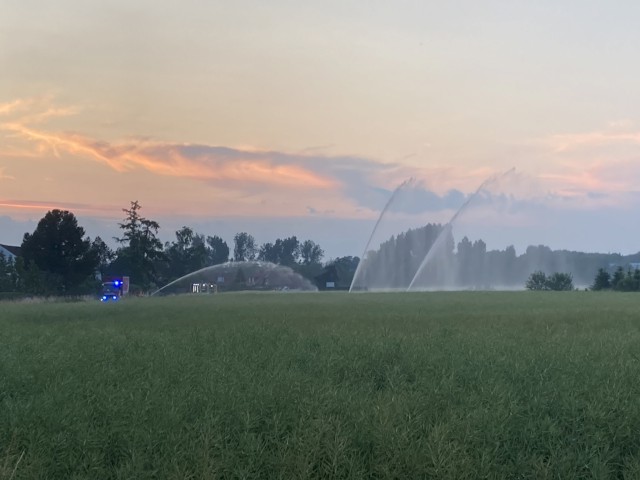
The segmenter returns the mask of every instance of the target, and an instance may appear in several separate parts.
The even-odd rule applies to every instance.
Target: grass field
[[[228,294],[206,297],[139,299],[113,304],[0,304],[0,479],[289,478],[549,478],[640,479],[640,295],[588,292],[546,292],[478,293],[466,292],[417,294]]]

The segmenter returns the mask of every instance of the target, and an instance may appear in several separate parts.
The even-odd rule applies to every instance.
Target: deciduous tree
[[[568,273],[555,272],[548,277],[546,282],[548,290],[557,291],[570,291],[574,289],[572,275]]]
[[[547,277],[545,273],[541,271],[536,271],[530,275],[526,282],[526,288],[529,290],[539,291],[544,290],[548,290],[547,281]]]
[[[240,232],[235,235],[234,240],[234,261],[245,261],[254,260],[256,256],[257,250],[254,237],[246,232]]]
[[[229,260],[229,248],[226,242],[221,238],[217,236],[207,236],[206,241],[208,248],[208,261],[209,265],[216,265],[220,264],[225,263]]]
[[[64,294],[74,294],[86,289],[86,284],[94,278],[99,262],[98,253],[91,246],[90,239],[84,238],[85,230],[79,226],[76,218],[72,212],[55,209],[47,213],[39,222],[36,229],[32,234],[26,233],[23,239],[21,250],[25,266],[30,270],[36,268],[45,273],[49,287],[53,293]]]
[[[317,264],[320,263],[324,255],[324,251],[318,244],[311,240],[305,240],[300,247],[300,255],[301,263],[305,265]]]

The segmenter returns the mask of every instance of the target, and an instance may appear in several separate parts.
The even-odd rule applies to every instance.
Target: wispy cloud
[[[61,202],[46,200],[28,200],[6,199],[0,198],[0,207],[15,209],[25,210],[44,211],[56,209],[64,210],[68,210],[76,212],[88,213],[99,216],[102,214],[110,216],[121,211],[121,206],[92,204],[73,202]]]
[[[93,162],[124,176],[155,175],[169,179],[184,179],[200,189],[213,188],[219,201],[224,195],[227,204],[233,203],[235,208],[248,197],[252,202],[243,202],[247,209],[261,205],[273,215],[279,207],[285,215],[296,211],[309,215],[334,215],[337,210],[352,215],[371,216],[382,209],[396,186],[410,176],[421,180],[403,207],[399,205],[391,210],[412,214],[455,210],[487,178],[496,172],[486,165],[469,166],[394,162],[381,162],[361,156],[328,154],[324,146],[290,152],[205,144],[189,144],[138,137],[107,141],[75,131],[69,132],[54,128],[57,119],[79,114],[83,110],[75,106],[58,106],[49,96],[0,104],[0,128],[7,140],[0,150],[0,157],[29,162],[56,156],[63,162]],[[640,172],[640,162],[625,150],[625,156],[612,156],[609,149],[593,154],[594,148],[603,146],[630,145],[640,154],[640,133],[627,130],[631,127],[627,122],[613,124],[601,132],[554,135],[538,142],[535,154],[541,159],[537,180],[544,184],[536,198],[584,201],[585,205],[616,201],[611,192],[633,191]],[[520,186],[509,194],[515,197],[528,198]],[[0,179],[9,179],[9,175],[0,169]]]
[[[0,103],[0,116],[12,116],[17,118],[19,123],[24,125],[42,123],[52,118],[70,116],[79,113],[81,109],[75,106],[66,106],[62,107],[54,104],[51,96],[42,96],[30,98],[14,100],[10,102]]]
[[[587,206],[599,205],[604,206],[627,203],[636,196],[631,194],[640,190],[638,186],[640,179],[640,131],[636,130],[634,124],[626,119],[609,123],[606,127],[599,130],[552,135],[533,141],[530,146],[536,148],[530,151],[526,160],[530,164],[536,166],[538,177],[555,196],[569,203],[581,202]]]
[[[555,191],[568,197],[573,197],[596,193],[605,194],[628,192],[637,189],[637,180],[640,176],[640,165],[631,161],[611,161],[603,163],[597,162],[590,165],[586,161],[581,162],[565,162],[562,169],[556,172],[540,174],[540,178],[555,187]]]
[[[13,152],[21,152],[20,157],[54,155],[59,158],[94,161],[123,174],[145,171],[156,175],[189,179],[214,186],[219,189],[253,192],[272,192],[281,195],[283,191],[291,191],[290,200],[294,202],[303,193],[317,192],[327,198],[339,197],[367,210],[374,211],[381,209],[396,185],[409,176],[428,176],[439,186],[437,195],[431,186],[424,185],[419,209],[445,209],[450,207],[452,197],[448,192],[453,188],[445,188],[444,178],[451,168],[416,169],[397,163],[383,163],[364,157],[322,154],[323,147],[294,152],[269,151],[247,147],[234,147],[200,144],[187,144],[159,141],[146,138],[136,138],[113,142],[108,142],[75,132],[56,131],[45,124],[49,120],[78,113],[81,109],[74,107],[59,107],[49,97],[24,100],[0,105],[0,111],[5,113],[0,127],[12,140],[22,142],[13,146]],[[312,207],[318,212],[335,208],[337,198],[332,198],[331,207],[319,205]],[[477,172],[457,172],[468,178],[484,174]],[[472,186],[482,178],[474,178]]]
[[[335,183],[332,179],[318,174],[302,166],[295,165],[292,160],[302,160],[301,157],[289,157],[268,152],[244,151],[215,146],[174,144],[148,141],[129,142],[114,144],[97,140],[74,133],[53,133],[34,129],[18,123],[4,123],[3,128],[32,141],[42,147],[48,147],[58,157],[65,153],[98,161],[119,172],[126,172],[138,168],[142,168],[156,174],[177,177],[187,177],[203,181],[220,182],[237,182],[288,186],[292,188],[320,188],[325,189],[335,187]]]
[[[0,105],[0,114],[13,117],[0,124],[0,128],[12,136],[28,140],[41,152],[49,151],[58,157],[66,154],[100,162],[118,172],[126,172],[140,168],[159,175],[191,178],[203,181],[227,184],[231,183],[260,184],[298,188],[331,189],[339,186],[337,179],[313,169],[311,164],[320,160],[332,161],[331,159],[307,155],[203,145],[183,144],[139,139],[113,143],[99,140],[77,133],[51,131],[37,126],[51,118],[72,115],[80,110],[75,107],[56,107],[46,99],[41,101],[29,100],[20,100]]]
[[[6,115],[10,113],[20,106],[20,100],[14,100],[16,101],[0,104],[0,115]]]

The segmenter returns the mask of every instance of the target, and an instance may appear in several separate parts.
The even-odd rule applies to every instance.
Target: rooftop
[[[14,256],[20,256],[21,254],[21,248],[18,246],[4,245],[6,244],[0,244],[0,252],[4,250],[5,250]]]

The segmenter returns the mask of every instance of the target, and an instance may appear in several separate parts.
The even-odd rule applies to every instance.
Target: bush
[[[540,291],[543,290],[548,290],[547,285],[547,278],[545,273],[541,271],[536,271],[530,275],[525,285],[528,290]]]
[[[569,291],[574,289],[572,275],[569,273],[562,273],[556,272],[547,277],[545,273],[541,271],[536,271],[530,275],[525,285],[528,290],[541,291],[547,291],[551,290],[556,291]]]
[[[547,278],[547,284],[548,290],[559,291],[570,291],[574,289],[572,275],[569,273],[562,273],[556,272]]]

